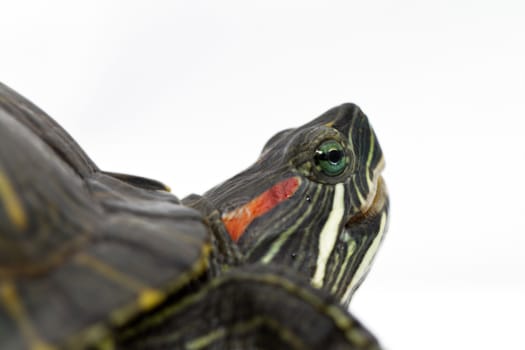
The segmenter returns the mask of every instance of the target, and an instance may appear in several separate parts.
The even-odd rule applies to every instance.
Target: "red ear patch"
[[[251,222],[258,217],[263,215],[285,200],[292,196],[299,186],[301,180],[297,177],[290,177],[278,183],[272,187],[242,206],[222,215],[222,220],[232,239],[236,242],[242,235]]]

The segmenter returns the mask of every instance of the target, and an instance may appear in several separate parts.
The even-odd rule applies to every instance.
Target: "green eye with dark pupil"
[[[325,174],[329,176],[336,176],[342,173],[345,169],[347,165],[347,159],[345,156],[344,150],[341,144],[334,140],[324,141],[317,149],[314,157],[316,166]]]

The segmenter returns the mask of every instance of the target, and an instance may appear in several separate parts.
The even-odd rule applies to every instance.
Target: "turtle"
[[[357,105],[345,102],[304,125],[279,132],[269,139],[256,162],[245,170],[200,195],[193,194],[179,200],[162,182],[143,177],[101,170],[63,128],[43,111],[6,85],[0,84],[0,348],[37,350],[72,349],[379,349],[380,345],[375,336],[348,311],[350,300],[366,275],[388,227],[389,197],[383,177],[384,157],[375,133],[366,116]]]

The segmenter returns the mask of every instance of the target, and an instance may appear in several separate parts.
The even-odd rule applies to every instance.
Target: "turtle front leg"
[[[314,288],[291,272],[283,269],[267,265],[255,265],[245,267],[235,268],[222,276],[211,281],[195,293],[190,293],[182,298],[175,296],[160,308],[130,323],[116,333],[116,347],[123,349],[332,349],[380,349],[376,339],[328,293]]]

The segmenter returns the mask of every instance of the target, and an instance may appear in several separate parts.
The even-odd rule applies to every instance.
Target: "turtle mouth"
[[[357,223],[360,223],[370,218],[375,217],[379,213],[383,211],[388,195],[385,182],[382,176],[379,176],[376,182],[376,186],[370,192],[368,198],[357,213],[351,216],[345,225],[347,229]]]

